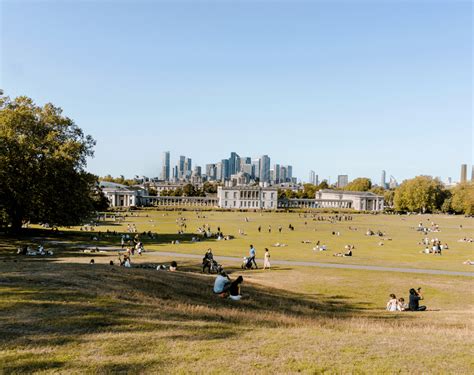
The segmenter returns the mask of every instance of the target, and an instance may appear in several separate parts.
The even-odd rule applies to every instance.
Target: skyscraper
[[[213,181],[217,180],[216,179],[217,170],[216,168],[216,164],[206,164],[206,173],[208,180]]]
[[[179,158],[178,173],[178,178],[183,178],[185,174],[185,167],[186,157],[181,155]]]
[[[291,165],[287,165],[286,167],[287,173],[287,181],[291,182],[293,178],[292,171],[292,167]]]
[[[338,175],[337,183],[337,187],[339,188],[343,188],[348,185],[348,175]]]
[[[283,182],[287,182],[287,168],[285,166],[281,166],[280,169],[280,181]]]
[[[307,181],[311,184],[315,184],[315,181],[316,177],[315,179],[316,174],[315,171],[311,170],[310,169],[309,177],[309,181]]]
[[[275,164],[273,169],[274,171],[274,176],[273,181],[276,183],[280,183],[280,164]]]
[[[229,163],[229,159],[222,159],[221,164],[222,172],[221,179],[222,181],[229,180],[230,178],[230,172]]]
[[[162,180],[169,181],[170,179],[170,152],[168,151],[163,153],[162,166],[162,172],[161,176]]]
[[[223,167],[222,162],[218,162],[217,164],[216,162],[216,180],[218,181],[222,181],[224,180],[223,173]]]
[[[231,152],[231,155],[229,159],[229,176],[236,173],[240,170],[240,159],[239,155],[235,152]]]
[[[380,186],[384,188],[386,188],[386,171],[384,170],[382,170],[381,178],[381,182]]]
[[[184,175],[183,177],[187,178],[191,176],[192,168],[192,160],[191,158],[187,158],[185,159],[184,170]]]
[[[260,159],[260,182],[269,182],[270,180],[270,157],[267,155],[263,155]]]
[[[471,175],[471,182],[474,182],[474,165],[472,166]]]
[[[254,159],[252,160],[253,178],[260,178],[260,159]]]
[[[466,164],[462,164],[461,167],[461,177],[460,181],[461,183],[465,183],[467,180],[467,166]]]

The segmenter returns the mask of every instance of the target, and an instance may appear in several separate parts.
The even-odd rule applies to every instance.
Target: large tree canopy
[[[0,203],[10,222],[13,230],[18,231],[21,227],[22,221],[27,220],[34,222],[47,222],[53,225],[72,225],[77,224],[91,213],[95,204],[103,204],[103,198],[96,187],[97,181],[95,176],[85,171],[87,157],[93,156],[93,147],[95,143],[91,136],[87,135],[69,118],[62,115],[62,110],[50,103],[43,106],[36,105],[30,98],[22,96],[13,100],[4,96],[0,96]]]
[[[405,181],[396,189],[394,197],[394,206],[397,211],[428,212],[434,212],[440,209],[446,197],[446,193],[443,184],[437,179],[430,176],[419,176]]]
[[[465,182],[467,183],[462,183],[453,188],[452,193],[452,197],[449,203],[453,211],[457,213],[463,213],[467,215],[474,215],[474,182]]]
[[[344,190],[351,191],[368,191],[371,189],[372,185],[371,181],[369,178],[361,177],[362,178],[357,178],[352,181],[347,185],[345,186]]]

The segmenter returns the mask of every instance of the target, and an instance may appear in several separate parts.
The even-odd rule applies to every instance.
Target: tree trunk
[[[17,215],[19,214],[12,216],[11,223],[11,227],[10,229],[11,233],[16,234],[20,233],[22,229],[22,222],[23,220],[22,215]]]

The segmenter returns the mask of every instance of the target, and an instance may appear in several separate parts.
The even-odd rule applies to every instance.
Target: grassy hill
[[[469,352],[473,341],[469,331],[471,314],[464,291],[469,290],[469,278],[418,276],[408,281],[404,275],[392,274],[380,280],[380,272],[342,271],[302,268],[297,270],[281,268],[269,272],[253,271],[244,274],[243,301],[236,302],[212,295],[213,277],[199,274],[193,262],[180,264],[181,271],[174,273],[149,269],[126,269],[105,264],[89,265],[79,258],[47,259],[15,258],[9,257],[0,262],[0,373],[44,372],[73,373],[117,373],[161,372],[182,373],[325,372],[329,373],[354,372],[364,373],[399,372],[440,372],[467,373],[472,370]],[[394,290],[405,290],[408,282],[434,286],[429,291],[431,308],[438,310],[424,313],[388,313],[383,310],[386,292]]]

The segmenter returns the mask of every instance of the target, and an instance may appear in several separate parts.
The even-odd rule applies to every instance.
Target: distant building
[[[294,182],[293,178],[292,169],[293,167],[291,165],[287,165],[286,168],[286,178],[285,182]]]
[[[384,207],[384,198],[371,192],[341,191],[337,190],[324,189],[316,192],[316,201],[320,201],[320,207],[325,208],[324,201],[332,201],[332,203],[337,200],[344,201],[351,201],[347,208],[351,208],[360,211],[383,211]],[[330,205],[325,207],[331,207]]]
[[[231,175],[230,181],[228,186],[245,186],[249,184],[251,179],[250,175],[244,172],[238,172],[238,173]]]
[[[252,160],[253,176],[255,178],[259,178],[260,180],[260,159],[254,159]]]
[[[275,183],[280,183],[281,180],[280,175],[280,166],[279,164],[275,164],[273,168],[274,174],[272,181]]]
[[[339,188],[343,188],[348,185],[348,175],[338,175],[337,182],[337,187]]]
[[[107,199],[108,199],[111,207],[130,207],[146,205],[149,202],[147,201],[148,191],[142,187],[136,186],[128,186],[111,182],[100,181],[100,186]]]
[[[473,164],[471,171],[471,182],[474,182],[474,166]]]
[[[280,169],[280,183],[284,183],[287,182],[287,176],[288,178],[287,172],[287,168],[285,166],[281,166]]]
[[[278,208],[278,188],[254,186],[243,186],[223,187],[219,186],[217,191],[218,201],[218,207],[226,209],[237,209],[241,210],[264,209],[273,210]]]
[[[182,155],[179,157],[178,174],[177,178],[179,179],[182,179],[185,175],[185,169],[186,157]]]
[[[215,181],[217,176],[217,171],[216,164],[206,164],[206,174],[209,181]]]
[[[386,188],[387,184],[386,183],[386,171],[384,170],[382,170],[380,186],[384,188]]]
[[[269,182],[270,180],[270,157],[267,155],[263,155],[260,159],[260,169],[259,178],[261,182]]]
[[[235,152],[231,152],[231,155],[229,159],[229,176],[235,174],[240,171],[240,159],[239,155]]]
[[[229,180],[231,173],[230,175],[229,159],[222,159],[221,164],[221,179],[222,181]]]
[[[169,151],[163,153],[162,168],[161,178],[165,181],[169,181],[170,179],[170,153]]]
[[[467,180],[467,166],[466,164],[462,164],[461,167],[461,176],[460,181],[461,183],[465,183]]]

